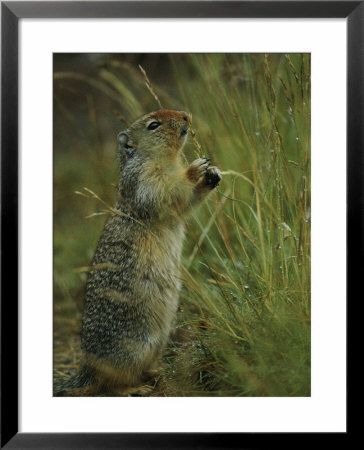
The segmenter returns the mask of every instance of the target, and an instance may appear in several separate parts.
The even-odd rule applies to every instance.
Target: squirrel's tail
[[[93,381],[92,377],[85,369],[81,369],[80,372],[66,379],[60,380],[55,380],[53,388],[54,396],[65,396],[72,395],[71,391],[77,389],[84,388],[91,385]]]

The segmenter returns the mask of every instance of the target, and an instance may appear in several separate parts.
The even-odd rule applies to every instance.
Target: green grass
[[[194,136],[185,147],[188,162],[200,155],[209,155],[224,174],[218,191],[189,219],[183,257],[183,288],[181,293],[176,335],[172,339],[164,357],[163,372],[156,395],[199,396],[310,396],[310,56],[306,54],[193,54],[157,55],[95,55],[80,62],[76,56],[61,55],[55,56],[54,163],[54,264],[55,374],[60,376],[77,366],[79,351],[77,332],[80,318],[77,306],[81,304],[85,274],[81,268],[89,264],[105,219],[103,215],[86,218],[104,206],[94,198],[86,198],[73,193],[87,187],[112,206],[115,200],[118,171],[116,156],[116,135],[124,126],[119,120],[131,122],[138,116],[159,107],[138,67],[141,63],[149,78],[153,91],[165,109],[181,109],[192,113]]]

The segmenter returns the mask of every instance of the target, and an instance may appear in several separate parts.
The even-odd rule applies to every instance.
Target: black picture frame
[[[363,199],[364,89],[364,1],[188,1],[162,1],[88,2],[6,1],[1,3],[1,175],[1,398],[1,448],[18,449],[99,449],[115,448],[126,449],[153,448],[157,449],[170,448],[176,449],[189,448],[254,448],[271,445],[275,442],[284,445],[296,445],[298,437],[300,445],[307,443],[310,434],[286,434],[283,442],[279,433],[270,434],[238,433],[81,433],[18,433],[18,262],[18,124],[18,21],[22,18],[249,18],[346,18],[347,24],[347,212],[347,301],[357,289],[363,273],[362,251],[363,221]],[[335,435],[337,442],[348,438],[348,432]],[[316,443],[321,437],[315,434]]]

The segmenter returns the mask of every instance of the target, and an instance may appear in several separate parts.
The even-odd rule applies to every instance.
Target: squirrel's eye
[[[160,126],[162,124],[159,122],[153,121],[155,122],[151,122],[148,126],[148,128],[147,126],[148,130],[153,130]]]

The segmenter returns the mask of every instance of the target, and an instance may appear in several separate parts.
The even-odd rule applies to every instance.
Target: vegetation
[[[54,61],[54,370],[56,379],[73,374],[78,366],[80,313],[86,273],[106,216],[99,213],[115,203],[118,170],[116,152],[116,135],[129,121],[160,106],[188,111],[193,115],[193,132],[184,151],[188,161],[207,154],[222,171],[223,179],[218,190],[188,221],[183,261],[183,288],[181,292],[176,334],[172,337],[163,359],[163,369],[152,395],[165,396],[310,396],[310,56],[306,54],[233,54],[67,55],[57,54]]]

